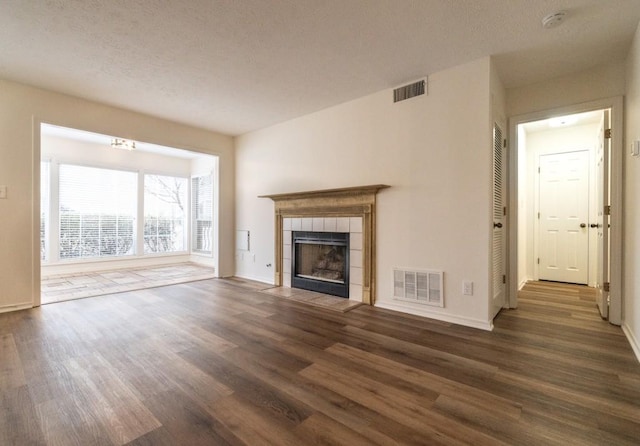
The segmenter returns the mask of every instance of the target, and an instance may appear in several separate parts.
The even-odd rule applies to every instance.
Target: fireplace
[[[381,184],[373,185],[267,195],[260,197],[273,199],[275,206],[275,258],[274,285],[286,287],[300,287],[294,284],[294,261],[296,243],[293,242],[293,232],[334,233],[344,233],[348,245],[344,251],[348,257],[348,262],[345,266],[344,279],[310,278],[297,276],[296,280],[301,279],[313,280],[315,285],[324,281],[323,287],[330,287],[331,280],[344,281],[343,292],[322,291],[328,294],[336,294],[371,305],[375,304],[376,290],[376,261],[376,193],[391,186]],[[306,271],[301,276],[314,276]],[[331,276],[335,273],[327,273],[326,276]]]
[[[291,287],[304,289],[349,298],[349,233],[292,231],[292,235],[291,272],[292,270]]]

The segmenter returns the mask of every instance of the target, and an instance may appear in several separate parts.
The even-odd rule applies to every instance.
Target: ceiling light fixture
[[[556,11],[542,18],[542,24],[543,28],[548,29],[559,26],[565,19],[567,14],[565,11]]]
[[[572,125],[577,123],[578,119],[574,116],[560,116],[562,117],[558,117],[549,119],[549,126],[555,128],[560,127],[564,127]]]
[[[127,150],[131,151],[135,149],[136,148],[135,143],[134,141],[118,138],[112,138],[111,143],[111,147],[113,148]]]

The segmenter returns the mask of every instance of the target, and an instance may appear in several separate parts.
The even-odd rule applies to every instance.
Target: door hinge
[[[507,148],[505,147],[507,147],[507,139],[504,139],[503,142],[503,147]]]
[[[507,207],[505,207],[507,206],[503,207],[503,216],[506,216],[507,214]]]
[[[610,129],[605,129],[604,134],[605,139],[611,139],[612,135],[612,130]]]
[[[537,258],[537,264],[540,264],[540,258]]]
[[[540,167],[538,167],[538,173],[542,172],[541,171]]]
[[[609,205],[605,205],[604,208],[604,214],[607,215],[611,215],[611,206]]]
[[[506,275],[503,275],[502,278],[502,283],[505,284],[506,284]]]
[[[609,292],[610,290],[610,282],[606,282],[604,283],[603,284],[603,289],[605,292]]]
[[[539,211],[537,214],[537,217],[539,220],[541,215]]]

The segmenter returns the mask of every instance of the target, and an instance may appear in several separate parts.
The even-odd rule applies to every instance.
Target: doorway
[[[108,136],[44,123],[40,123],[39,142],[40,238],[39,276],[40,280],[40,303],[64,300],[129,289],[157,285],[158,280],[149,280],[155,275],[162,283],[166,279],[187,281],[202,276],[202,268],[207,270],[206,277],[217,275],[218,243],[217,239],[218,163],[217,156]],[[122,277],[123,271],[139,271],[135,276]]]
[[[555,110],[514,117],[511,123],[510,203],[509,218],[517,224],[512,224],[509,239],[509,307],[517,307],[517,292],[528,281],[541,280],[588,285],[602,294],[600,309],[601,316],[618,325],[621,317],[620,272],[621,240],[620,236],[621,186],[619,178],[622,168],[622,139],[610,136],[622,134],[622,102],[619,97]]]

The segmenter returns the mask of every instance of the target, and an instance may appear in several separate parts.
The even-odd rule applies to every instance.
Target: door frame
[[[611,142],[610,189],[611,198],[610,267],[610,295],[609,320],[612,324],[620,325],[622,321],[622,210],[623,202],[622,198],[623,186],[622,179],[624,154],[623,135],[623,96],[616,96],[567,106],[549,109],[510,117],[509,122],[508,191],[508,215],[509,221],[518,222],[518,125],[559,116],[606,109],[611,109],[611,127],[613,136]],[[507,304],[509,308],[517,308],[518,304],[518,224],[508,226],[508,288]]]

